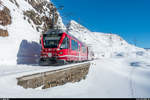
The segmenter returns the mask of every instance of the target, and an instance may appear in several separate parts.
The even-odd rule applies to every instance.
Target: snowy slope
[[[10,25],[6,26],[4,26],[0,25],[0,29],[4,29],[8,31],[9,35],[8,37],[0,37],[0,65],[14,65],[18,63],[25,63],[27,62],[23,62],[25,58],[32,60],[35,60],[39,56],[40,47],[39,42],[40,38],[40,34],[42,34],[42,29],[38,31],[36,30],[37,25],[33,23],[33,21],[26,17],[25,18],[24,12],[26,11],[30,11],[32,10],[39,14],[32,6],[31,4],[24,0],[16,0],[16,2],[19,6],[15,5],[16,4],[11,2],[15,2],[15,0],[1,0],[2,2],[2,4],[0,4],[0,10],[4,10],[3,9],[4,6],[8,8],[10,11],[11,19],[12,23]],[[58,16],[57,26],[58,24],[60,27],[64,27],[60,16]],[[45,10],[45,15],[41,14],[39,15],[42,16],[49,16],[50,11],[48,9],[46,12]],[[48,0],[43,0],[42,2],[46,1],[48,5],[51,2]],[[47,6],[44,6],[45,9],[47,9]],[[40,1],[41,0],[36,0],[36,2]],[[43,25],[42,23],[41,27]],[[33,1],[35,0],[31,0]],[[30,24],[29,22],[30,20]],[[35,62],[37,61],[33,61]]]
[[[67,27],[69,32],[73,35],[78,38],[82,41],[86,43],[95,54],[95,58],[107,57],[107,58],[111,57],[115,54],[121,53],[125,53],[125,55],[133,54],[134,57],[135,52],[140,51],[146,52],[145,51],[145,50],[141,48],[139,48],[129,44],[119,36],[115,34],[106,33],[94,32],[89,31],[88,29],[83,26],[72,20],[72,22],[71,20]]]
[[[16,0],[19,6],[20,7],[9,1],[16,1],[14,0],[1,0],[3,4],[0,4],[0,10],[3,10],[5,5],[10,11],[12,19],[12,24],[5,26],[0,25],[0,29],[8,30],[9,36],[7,37],[0,37],[0,98],[19,98],[17,97],[24,98],[51,98],[49,97],[56,98],[78,98],[82,97],[86,98],[90,97],[97,98],[110,98],[114,97],[116,98],[120,97],[125,98],[142,97],[140,98],[150,97],[149,93],[150,91],[150,84],[149,86],[150,78],[150,60],[149,62],[150,57],[150,53],[143,49],[134,46],[129,44],[119,36],[115,34],[104,33],[96,32],[92,32],[83,26],[72,20],[67,27],[69,32],[90,46],[90,50],[94,52],[95,58],[99,58],[91,62],[91,65],[87,79],[73,84],[69,83],[65,85],[43,90],[41,88],[33,89],[25,89],[17,85],[16,77],[33,73],[47,71],[63,67],[67,67],[69,65],[57,67],[50,66],[52,67],[44,67],[36,65],[26,65],[30,63],[37,62],[39,57],[40,47],[39,43],[40,35],[43,31],[42,29],[37,32],[36,26],[42,26],[44,23],[44,21],[42,25],[37,25],[33,23],[30,19],[31,25],[28,20],[28,17],[24,18],[24,11],[29,10],[33,10],[41,16],[47,16],[50,12],[48,9],[45,13],[39,14],[33,6],[24,0]],[[63,28],[66,28],[63,24],[60,15],[58,19],[57,25]],[[25,64],[25,65],[18,65],[18,63]],[[49,2],[49,0],[41,0],[45,1]],[[33,0],[27,0],[30,1],[35,1]],[[40,0],[34,0],[37,1],[42,1]],[[46,9],[46,6],[43,7]]]
[[[144,64],[140,63],[138,67],[136,66],[130,66],[129,62],[140,61],[142,59],[137,59],[133,58],[128,59],[123,57],[124,58],[104,58],[100,60],[96,60],[91,63],[92,64],[88,75],[86,79],[79,82],[73,83],[68,83],[62,86],[58,86],[53,88],[42,90],[41,87],[36,89],[25,89],[19,86],[17,86],[17,82],[16,77],[21,76],[24,74],[28,74],[33,72],[37,72],[49,70],[54,69],[54,67],[50,67],[30,66],[14,66],[15,69],[10,68],[9,70],[14,70],[11,72],[6,73],[5,66],[3,66],[3,70],[4,71],[0,70],[1,73],[0,78],[0,97],[3,98],[9,97],[10,98],[149,98],[150,87],[149,83],[150,79],[149,78],[150,68],[148,64],[150,65],[150,61],[143,59]],[[18,72],[14,72],[17,71],[18,69]]]

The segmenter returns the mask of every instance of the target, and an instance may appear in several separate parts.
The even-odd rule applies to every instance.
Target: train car
[[[87,61],[88,59],[88,47],[83,43],[76,38],[70,34],[62,30],[50,30],[41,36],[41,42],[42,48],[40,58],[40,65],[59,65],[74,62],[78,62]]]

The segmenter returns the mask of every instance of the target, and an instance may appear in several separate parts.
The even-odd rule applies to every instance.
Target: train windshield
[[[43,36],[44,48],[57,48],[62,34],[44,34]]]

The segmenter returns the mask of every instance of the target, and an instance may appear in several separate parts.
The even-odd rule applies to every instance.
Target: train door
[[[66,35],[65,38],[64,38],[62,43],[60,47],[59,54],[59,58],[64,60],[67,61],[68,61],[69,57],[69,39]]]

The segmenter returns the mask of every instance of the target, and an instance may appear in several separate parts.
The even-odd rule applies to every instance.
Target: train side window
[[[78,50],[78,44],[75,40],[71,40],[71,44],[72,50]]]
[[[77,51],[78,49],[78,42],[75,42],[75,47]]]
[[[82,49],[83,53],[86,53],[86,47],[83,46]]]
[[[69,47],[69,43],[68,45],[69,41],[68,37],[65,37],[60,47],[62,49],[68,49]]]
[[[75,44],[74,40],[71,40],[71,46],[72,50],[75,50]]]

